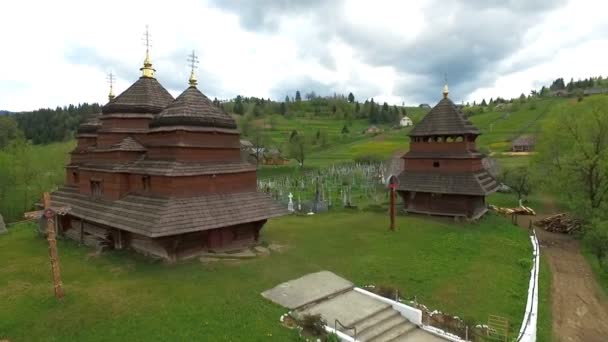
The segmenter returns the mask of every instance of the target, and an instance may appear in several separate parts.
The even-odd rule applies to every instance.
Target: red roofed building
[[[285,214],[286,210],[274,202],[265,194],[257,192],[256,167],[242,160],[240,150],[240,136],[233,118],[215,106],[196,86],[196,80],[192,72],[189,87],[175,99],[155,78],[151,63],[146,55],[141,77],[123,93],[111,99],[102,109],[102,113],[81,125],[77,137],[78,143],[66,168],[66,185],[52,193],[52,206],[69,206],[72,210],[58,222],[58,233],[91,245],[103,245],[116,249],[131,248],[143,253],[170,260],[187,258],[207,250],[227,249],[254,244],[258,240],[261,228],[269,218]]]

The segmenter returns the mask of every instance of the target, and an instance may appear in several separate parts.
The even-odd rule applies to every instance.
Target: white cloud
[[[3,52],[0,56],[0,109],[19,111],[82,102],[104,102],[107,94],[106,73],[113,69],[119,78],[114,90],[120,92],[134,82],[144,56],[141,38],[145,25],[149,24],[153,39],[152,57],[158,78],[175,96],[185,88],[188,75],[186,56],[193,48],[200,55],[199,88],[212,97],[226,98],[241,94],[263,97],[283,97],[283,85],[297,86],[298,80],[307,80],[337,92],[354,92],[357,98],[372,97],[381,102],[397,103],[432,102],[437,98],[420,98],[420,94],[401,93],[404,83],[409,90],[428,83],[428,79],[441,79],[443,70],[424,75],[407,70],[407,59],[399,66],[388,64],[374,64],[366,57],[374,46],[362,47],[343,37],[346,26],[364,41],[382,40],[389,49],[413,44],[428,31],[441,30],[437,23],[445,20],[458,25],[459,18],[454,16],[447,7],[437,8],[437,2],[422,1],[413,3],[378,0],[371,7],[368,1],[349,0],[337,7],[324,7],[316,12],[301,11],[277,18],[277,30],[244,30],[238,14],[201,1],[160,2],[111,0],[94,2],[60,0],[56,1],[20,1],[2,5],[3,19],[0,23],[0,42]],[[602,16],[607,10],[603,1],[572,1],[567,6],[548,13],[522,37],[524,44],[496,63],[497,67],[478,76],[468,88],[473,90],[468,94],[453,94],[457,98],[474,99],[517,96],[557,77],[581,78],[604,73],[608,25]],[[417,56],[411,63],[420,64],[427,56]],[[441,49],[441,42],[437,42],[437,54],[450,54]],[[373,55],[380,56],[385,52],[378,50]],[[300,89],[305,92],[315,89]]]

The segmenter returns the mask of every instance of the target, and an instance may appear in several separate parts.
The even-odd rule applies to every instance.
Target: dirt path
[[[552,273],[551,295],[552,307],[553,335],[555,340],[560,341],[603,342],[608,341],[608,300],[599,287],[589,265],[581,253],[580,242],[567,235],[547,232],[541,229],[537,229],[537,234],[541,248],[541,254],[545,255]],[[521,218],[520,225],[528,228],[529,218]],[[556,213],[557,209],[550,203],[546,211]],[[538,215],[535,219],[541,219],[549,215]]]

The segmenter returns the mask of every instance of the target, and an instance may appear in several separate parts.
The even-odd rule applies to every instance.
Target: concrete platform
[[[324,299],[353,288],[353,283],[334,274],[328,271],[315,272],[296,279],[288,281],[266,291],[262,292],[262,296],[282,306],[292,309],[296,309],[308,304]]]

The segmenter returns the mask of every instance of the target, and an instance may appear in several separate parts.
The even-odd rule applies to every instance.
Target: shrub
[[[380,285],[375,288],[374,292],[379,295],[386,298],[393,300],[395,300],[397,295],[398,297],[399,293],[401,293],[397,287],[390,285]]]
[[[306,314],[298,321],[299,325],[307,332],[315,336],[323,336],[325,333],[325,328],[326,322],[322,319],[320,314],[310,315]]]
[[[608,265],[606,265],[606,259],[608,259],[608,221],[604,221],[600,222],[596,221],[586,228],[585,234],[583,239],[586,245],[589,249],[597,258],[600,265],[604,268],[608,268]]]

